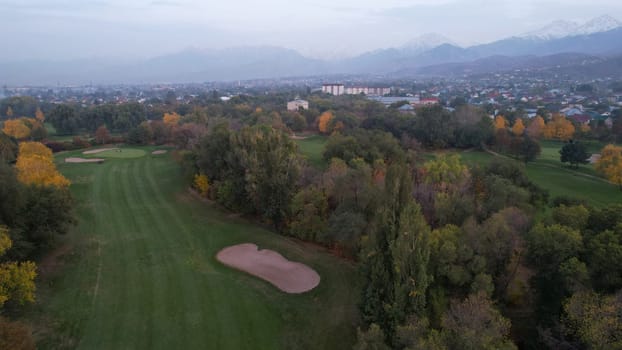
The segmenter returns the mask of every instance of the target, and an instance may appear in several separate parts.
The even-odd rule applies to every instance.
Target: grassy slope
[[[40,348],[122,349],[169,349],[173,348],[206,349],[349,348],[354,338],[357,292],[354,267],[315,248],[305,246],[240,220],[231,218],[211,205],[197,201],[182,186],[178,168],[167,156],[147,156],[142,158],[108,160],[103,164],[62,164],[59,169],[73,181],[72,190],[79,201],[78,214],[81,223],[67,239],[74,247],[65,257],[65,267],[54,277],[43,277],[39,294],[40,303],[32,318],[39,327]],[[262,247],[275,249],[291,259],[307,263],[320,273],[322,280],[318,288],[304,295],[286,295],[265,282],[222,266],[213,257],[222,247],[243,242],[256,242]]]
[[[326,167],[326,163],[323,158],[324,147],[327,141],[327,137],[316,135],[300,140],[295,140],[298,145],[300,153],[304,155],[312,166],[319,168],[323,168]]]
[[[599,207],[622,202],[622,191],[598,176],[592,165],[582,165],[576,170],[562,164],[559,160],[559,151],[563,144],[558,142],[542,142],[542,153],[536,161],[527,164],[526,168],[529,178],[537,184],[549,191],[552,197],[563,195],[586,199],[591,204]],[[482,152],[461,152],[461,158],[468,164],[485,164],[493,159],[493,155]]]
[[[527,164],[527,174],[536,183],[549,191],[552,197],[566,195],[585,199],[595,206],[602,206],[622,202],[622,192],[615,186],[608,183],[597,174],[592,165],[583,165],[575,170],[561,164],[559,160],[559,152],[564,142],[550,141],[541,141],[542,153],[536,161]],[[327,139],[321,136],[313,136],[303,140],[297,140],[300,152],[307,157],[310,163],[319,168],[325,167],[325,163],[321,156]],[[462,160],[468,164],[485,164],[491,161],[495,156],[484,152],[470,151],[460,153]],[[588,145],[589,151],[597,153],[603,145],[594,143]],[[432,154],[424,154],[424,158],[434,158]]]

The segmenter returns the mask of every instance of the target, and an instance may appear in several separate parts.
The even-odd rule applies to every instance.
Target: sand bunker
[[[167,153],[167,150],[156,150],[151,153],[154,155],[159,155]]]
[[[95,154],[111,150],[115,150],[119,148],[101,148],[99,149],[84,151],[83,154]]]
[[[87,159],[85,158],[71,157],[69,158],[65,158],[65,163],[99,163],[104,162],[104,159],[98,158],[91,158]]]
[[[243,271],[267,281],[286,293],[303,293],[313,289],[320,283],[320,276],[316,271],[301,263],[289,261],[280,254],[271,250],[259,250],[257,245],[249,243],[245,243],[225,248],[220,251],[216,257],[221,263],[239,270]]]

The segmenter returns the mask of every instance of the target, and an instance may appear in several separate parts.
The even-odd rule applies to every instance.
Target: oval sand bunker
[[[217,260],[226,265],[243,271],[267,281],[286,293],[303,293],[313,289],[320,283],[320,277],[318,273],[309,267],[301,263],[289,261],[280,254],[271,250],[259,250],[256,244],[246,243],[224,248],[216,256]]]

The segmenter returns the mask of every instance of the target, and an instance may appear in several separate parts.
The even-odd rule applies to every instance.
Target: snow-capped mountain
[[[557,20],[537,30],[526,33],[520,36],[521,37],[548,40],[556,39],[571,36],[575,33],[580,26],[578,23],[569,21],[561,20]]]
[[[612,30],[622,26],[622,22],[608,15],[605,15],[600,17],[592,19],[576,29],[575,35],[585,35]]]
[[[582,35],[587,35],[597,33],[604,32],[618,28],[622,26],[622,22],[608,15],[604,15],[590,20],[582,24],[575,22],[563,20],[557,20],[537,30],[529,32],[519,36],[522,38],[546,40],[551,40]]]
[[[401,49],[411,52],[423,52],[440,46],[444,44],[449,44],[455,46],[459,46],[450,39],[440,34],[436,33],[427,33],[414,38],[407,42]]]

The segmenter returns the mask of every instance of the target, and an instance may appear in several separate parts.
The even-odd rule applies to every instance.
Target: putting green
[[[94,154],[98,157],[109,158],[138,158],[142,157],[146,155],[145,151],[140,149],[126,148],[118,149],[109,150]]]

